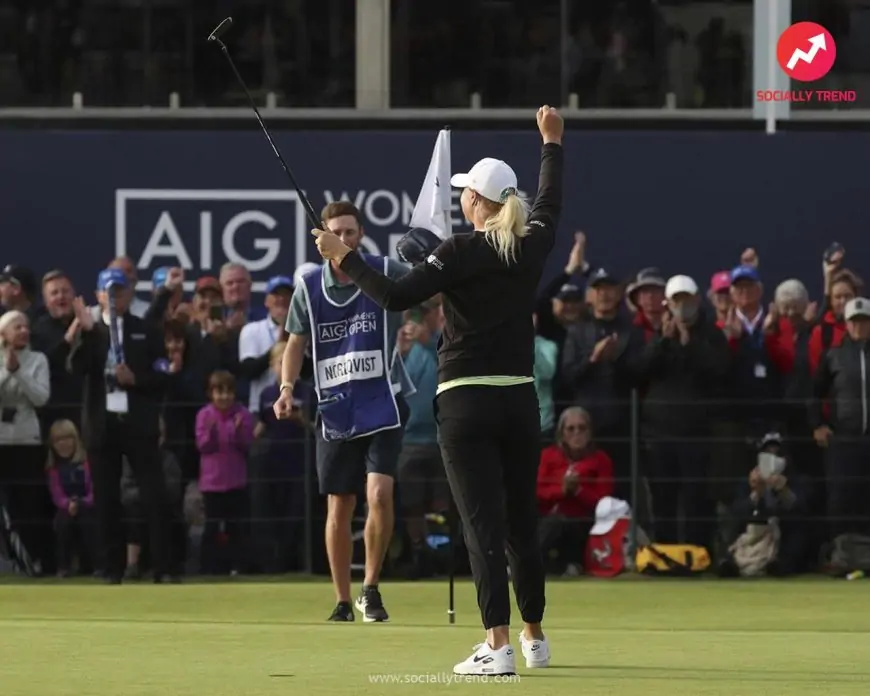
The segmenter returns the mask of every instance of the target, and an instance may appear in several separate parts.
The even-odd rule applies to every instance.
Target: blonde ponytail
[[[510,189],[496,212],[487,218],[483,230],[485,239],[495,250],[499,258],[507,265],[516,261],[516,250],[519,240],[527,236],[529,232],[526,225],[528,214],[528,207],[525,201],[517,195],[516,190]]]

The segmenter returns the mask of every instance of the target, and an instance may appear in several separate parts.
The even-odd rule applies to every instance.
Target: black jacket
[[[609,432],[616,430],[628,432],[630,428],[630,397],[635,381],[632,371],[633,362],[642,350],[642,337],[634,328],[626,317],[621,316],[613,320],[586,319],[580,324],[570,327],[563,348],[561,362],[561,373],[565,389],[574,405],[582,406],[591,414],[594,430]],[[598,341],[611,334],[617,334],[616,353],[612,360],[593,363],[589,360]]]
[[[158,439],[159,433],[159,415],[169,376],[164,368],[166,357],[163,335],[151,324],[128,313],[123,317],[122,340],[125,361],[135,376],[135,384],[127,388],[129,411],[123,418],[129,426],[129,432],[141,437]],[[84,377],[84,404],[82,418],[83,437],[88,447],[97,446],[104,436],[107,425],[105,368],[110,344],[108,327],[99,320],[90,331],[82,332],[71,353],[70,361],[73,372]]]
[[[829,349],[820,363],[813,381],[813,399],[810,405],[809,419],[811,427],[816,428],[826,423],[836,434],[853,435],[867,434],[870,417],[868,410],[868,393],[870,393],[870,344],[853,341],[847,334],[839,347]],[[825,398],[831,402],[830,415],[826,417],[822,402]]]
[[[647,386],[642,408],[643,426],[659,433],[684,434],[705,432],[710,422],[709,411],[729,370],[730,356],[727,340],[721,330],[699,317],[689,330],[689,341],[684,347],[677,334],[673,339],[655,335],[646,345],[634,364],[634,372]]]
[[[69,418],[75,422],[79,421],[83,396],[83,380],[81,375],[69,373],[67,362],[70,355],[71,346],[64,338],[73,317],[56,318],[44,313],[33,325],[31,335],[31,348],[45,354],[49,362],[50,374],[51,396],[43,412],[45,426],[50,426],[51,422],[59,418]]]

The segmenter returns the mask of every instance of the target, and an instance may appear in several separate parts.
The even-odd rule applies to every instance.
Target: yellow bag
[[[710,567],[711,563],[710,555],[705,547],[685,544],[653,544],[639,548],[636,557],[636,566],[637,572],[653,575],[682,576],[691,576],[702,573]]]

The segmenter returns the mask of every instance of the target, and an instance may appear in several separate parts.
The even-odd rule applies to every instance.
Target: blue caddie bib
[[[392,357],[395,351],[389,344],[387,312],[358,290],[345,304],[338,304],[327,296],[322,266],[319,271],[306,274],[303,278],[312,336],[311,345],[318,405],[324,439],[328,441],[352,439],[400,427],[401,421],[395,395],[401,391],[401,385],[391,384]],[[386,274],[389,260],[382,257],[362,255],[368,264]]]

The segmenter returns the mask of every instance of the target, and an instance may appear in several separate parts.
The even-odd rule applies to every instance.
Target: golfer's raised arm
[[[541,151],[541,165],[537,193],[529,215],[528,223],[534,236],[547,235],[550,239],[550,246],[554,244],[556,230],[559,223],[562,209],[563,179],[563,149],[561,143],[561,138],[549,138],[545,136]]]

